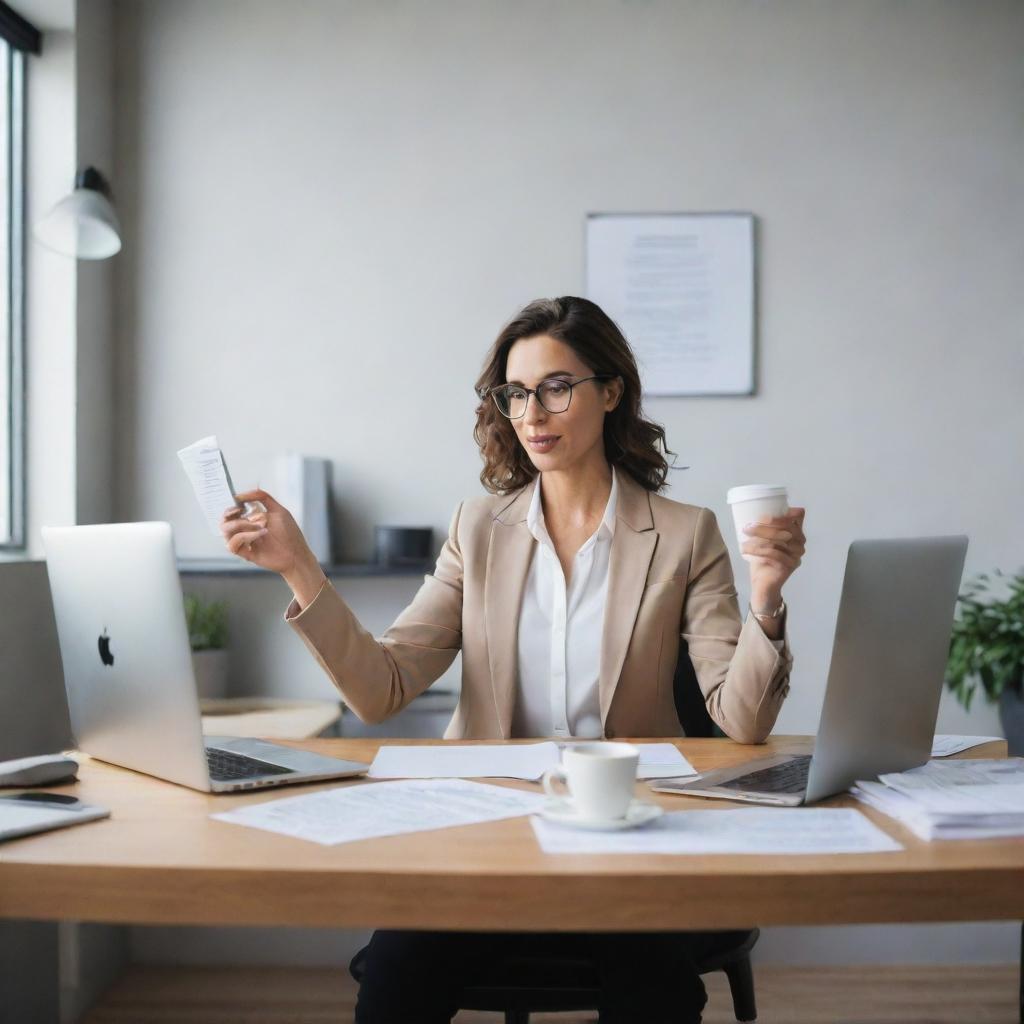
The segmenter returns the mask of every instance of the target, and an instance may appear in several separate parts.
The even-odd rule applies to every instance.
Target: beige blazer
[[[616,527],[611,544],[607,600],[600,661],[599,702],[605,738],[682,736],[672,690],[681,638],[685,639],[710,716],[730,737],[747,744],[766,740],[788,690],[792,660],[787,637],[779,652],[750,613],[742,623],[729,555],[712,511],[652,494],[620,471]],[[358,717],[366,722],[383,722],[428,688],[462,652],[462,686],[458,706],[445,732],[446,739],[510,739],[517,684],[517,635],[519,612],[535,541],[525,522],[537,479],[511,495],[474,497],[459,504],[438,561],[409,605],[379,639],[366,632],[329,581],[302,611],[294,600],[284,613]]]

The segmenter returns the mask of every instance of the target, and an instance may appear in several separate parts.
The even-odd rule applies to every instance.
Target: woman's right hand
[[[229,551],[249,562],[282,575],[292,588],[303,608],[314,597],[325,577],[301,530],[288,510],[263,489],[236,494],[237,501],[259,503],[263,510],[244,515],[241,508],[233,507],[225,511],[220,524]]]

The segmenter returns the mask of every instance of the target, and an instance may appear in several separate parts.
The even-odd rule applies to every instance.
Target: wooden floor
[[[1018,1024],[1018,973],[1016,967],[942,967],[838,968],[755,968],[760,1024]],[[84,1019],[83,1024],[326,1024],[351,1023],[356,987],[344,970],[285,968],[131,968]],[[734,1018],[723,974],[705,976],[710,997],[703,1024],[732,1024]],[[535,1014],[532,1024],[593,1024],[597,1014]],[[455,1024],[501,1024],[503,1018],[497,1014],[460,1012]]]

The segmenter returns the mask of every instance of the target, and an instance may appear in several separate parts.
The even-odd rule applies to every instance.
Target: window
[[[25,120],[24,87],[27,54],[40,52],[40,33],[0,1],[0,208],[0,548],[23,548],[25,539],[24,522],[24,334],[24,283],[24,142]]]
[[[4,412],[0,419],[0,545],[19,548],[23,542],[23,431],[22,386],[21,233],[22,187],[19,161],[23,126],[21,96],[24,73],[24,55],[3,40],[0,44],[0,109],[3,113],[5,128],[0,134],[0,408]]]

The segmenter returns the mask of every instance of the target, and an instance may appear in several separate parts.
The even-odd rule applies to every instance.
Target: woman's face
[[[589,381],[573,388],[568,409],[560,413],[550,413],[543,408],[535,395],[530,395],[524,416],[510,420],[535,467],[541,472],[564,470],[580,462],[596,449],[603,453],[603,431],[605,414],[616,406],[621,395],[621,382],[616,381]],[[517,340],[508,351],[505,382],[534,390],[544,380],[557,379],[572,382],[593,376],[594,370],[582,361],[570,346],[546,334]]]

